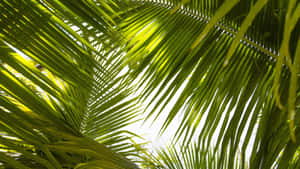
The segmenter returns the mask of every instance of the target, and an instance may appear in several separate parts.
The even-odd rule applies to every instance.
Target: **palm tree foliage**
[[[1,97],[1,130],[4,134],[0,141],[4,149],[13,150],[22,154],[14,158],[1,153],[1,162],[13,168],[85,168],[91,165],[101,167],[110,166],[114,168],[137,168],[124,157],[135,155],[135,148],[129,139],[133,136],[120,129],[124,126],[130,124],[132,119],[137,116],[135,98],[124,99],[130,94],[131,89],[124,86],[126,82],[125,76],[117,77],[122,69],[120,65],[121,59],[110,55],[114,54],[120,57],[120,51],[116,50],[111,44],[100,45],[97,41],[91,41],[89,33],[95,37],[99,33],[94,30],[88,30],[83,33],[76,32],[69,27],[84,23],[80,20],[76,20],[75,16],[62,17],[60,12],[68,12],[64,9],[57,12],[45,2],[29,1],[11,1],[6,3],[1,3],[1,33],[3,39],[2,48],[7,49],[7,44],[14,46],[40,65],[45,72],[43,73],[27,60],[16,53],[8,51],[1,56],[1,60],[6,64],[1,64],[1,88],[4,93]],[[23,80],[9,70],[8,66],[21,74],[31,82],[27,85]],[[98,20],[104,23],[97,30],[110,30],[104,27],[107,21]],[[38,89],[39,93],[29,88],[30,83],[34,84]],[[64,7],[61,3],[55,4]],[[73,23],[67,19],[72,19]],[[104,49],[104,45],[109,46]]]
[[[138,168],[138,165],[148,168],[299,168],[300,162],[298,155],[300,135],[299,128],[300,119],[299,115],[300,31],[299,19],[300,15],[300,3],[295,0],[284,1],[274,0],[225,1],[221,0],[118,0],[95,1],[31,0],[25,1],[17,0],[5,1],[0,2],[0,28],[1,48],[0,83],[1,91],[0,100],[1,144],[0,161],[7,168]],[[136,101],[149,102],[144,112],[148,112],[147,117],[157,118],[163,113],[168,115],[161,128],[161,132],[165,131],[177,115],[181,120],[173,139],[174,145],[151,154],[132,141],[136,134],[125,131],[123,127],[133,123],[141,112]],[[167,106],[174,97],[176,101],[171,110],[166,110]],[[137,99],[131,94],[138,89],[143,89]]]

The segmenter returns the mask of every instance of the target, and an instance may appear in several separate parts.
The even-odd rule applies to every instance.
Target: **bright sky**
[[[168,112],[172,107],[175,103],[176,99],[178,98],[180,93],[178,92],[177,92],[173,98],[167,106],[166,105],[165,111],[162,112],[158,118],[154,121],[156,114],[155,114],[145,121],[140,121],[137,123],[127,127],[126,129],[127,129],[132,132],[142,136],[145,140],[150,142],[148,146],[151,148],[155,148],[164,147],[171,142],[171,138],[173,138],[177,128],[180,123],[180,118],[176,116],[174,120],[163,134],[159,135],[160,130],[166,118],[167,118]],[[152,96],[153,98],[154,93],[145,101],[144,106],[145,106],[150,103]],[[142,116],[142,118],[145,118],[149,112],[149,108]],[[141,92],[139,91],[135,94],[137,95]],[[182,87],[181,89],[179,91],[182,91]]]

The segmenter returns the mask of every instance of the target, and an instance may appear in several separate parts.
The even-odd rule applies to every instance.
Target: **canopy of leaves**
[[[0,4],[0,137],[0,163],[7,168],[164,168],[176,169],[187,168],[281,168],[299,168],[300,120],[300,2],[293,0],[251,0],[247,1],[231,0],[67,0],[2,0]],[[177,116],[181,119],[171,146],[152,154],[131,140],[137,135],[123,129],[134,122],[142,112],[148,112],[147,117],[156,119],[162,114],[168,114],[161,128],[162,134]],[[145,110],[140,110],[139,102],[149,102]],[[175,102],[170,110],[165,108],[175,98]],[[143,90],[136,98],[133,94],[138,90]]]

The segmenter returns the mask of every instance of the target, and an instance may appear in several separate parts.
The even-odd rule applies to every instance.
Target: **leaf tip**
[[[226,59],[223,64],[223,67],[226,67],[228,65],[229,61],[230,60]]]

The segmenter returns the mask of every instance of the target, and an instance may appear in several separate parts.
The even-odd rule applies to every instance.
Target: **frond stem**
[[[245,36],[241,38],[241,43],[243,43],[253,47],[257,49],[261,52],[264,53],[274,59],[278,59],[279,55],[279,52],[275,49],[270,49],[266,48],[263,44],[259,44],[254,40],[246,36]],[[191,16],[192,17],[202,22],[204,22],[208,23],[211,19],[211,17],[204,14],[194,9],[191,9],[187,7],[183,8],[183,6],[177,10],[177,11],[185,15]],[[154,2],[151,0],[133,0],[134,2],[139,3],[142,5],[144,5],[147,3],[154,6],[159,6],[163,8],[171,9],[176,7],[178,5],[170,3],[160,2],[162,1],[156,2],[158,1]],[[219,22],[215,25],[215,29],[219,29],[224,31],[227,33],[231,34],[232,37],[235,37],[237,35],[238,31],[228,25],[225,25],[220,22]]]

